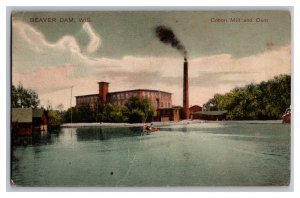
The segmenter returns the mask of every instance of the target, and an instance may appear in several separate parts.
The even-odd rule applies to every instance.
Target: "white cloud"
[[[57,66],[61,66],[66,64],[70,64],[78,66],[88,66],[90,58],[82,53],[83,49],[79,45],[74,36],[70,35],[65,35],[55,42],[49,42],[42,33],[28,24],[17,20],[13,20],[13,38],[12,36],[13,44],[13,66],[16,70],[24,72],[28,72],[32,69],[38,67]],[[93,53],[100,47],[101,41],[100,37],[94,32],[90,24],[84,23],[82,28],[85,33],[89,36],[90,41],[86,48],[86,52]]]
[[[101,44],[101,40],[100,38],[95,32],[91,26],[89,22],[88,24],[87,22],[83,24],[83,30],[85,30],[88,35],[90,39],[90,41],[86,48],[86,49],[88,53],[92,53],[96,51],[100,46]]]
[[[50,43],[50,42],[46,40],[45,36],[40,32],[29,25],[25,23],[20,21],[14,20],[13,23],[13,43],[16,48],[21,47],[20,44],[24,44],[32,50],[38,53],[45,50],[54,49],[61,51],[64,50],[69,50],[75,53],[80,53],[80,48],[76,40],[73,36],[64,36],[55,43]],[[20,39],[24,40],[20,43]]]

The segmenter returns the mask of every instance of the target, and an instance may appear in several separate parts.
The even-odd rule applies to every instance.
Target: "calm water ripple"
[[[274,124],[256,124],[219,122],[221,123],[204,123],[184,125],[162,126],[160,132],[149,135],[143,135],[141,127],[130,127],[122,128],[118,127],[86,128],[63,128],[58,133],[35,137],[15,138],[12,154],[12,178],[17,186],[235,186],[288,185],[290,178],[290,125]]]

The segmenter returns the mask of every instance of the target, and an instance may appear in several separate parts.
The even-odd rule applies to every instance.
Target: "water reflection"
[[[228,124],[203,123],[196,125],[189,125],[159,126],[160,132],[147,135],[142,132],[142,127],[120,127],[82,128],[61,128],[58,134],[52,134],[29,137],[15,137],[15,141],[19,140],[20,145],[25,144],[40,145],[40,146],[21,146],[12,148],[11,177],[17,186],[71,186],[75,187],[96,186],[216,186],[287,185],[290,177],[290,125],[269,125]],[[52,145],[42,145],[46,143]]]
[[[23,136],[17,135],[12,136],[12,146],[36,146],[48,144],[53,144],[55,139],[56,137],[57,139],[58,134],[49,133],[43,132],[39,133],[34,133],[31,135],[27,135]]]
[[[118,138],[135,136],[139,136],[141,135],[143,131],[142,127],[125,127],[121,128],[117,127],[117,128],[102,127],[100,128],[77,128],[76,131],[77,137],[77,141],[84,141],[101,140],[105,140],[113,138]]]

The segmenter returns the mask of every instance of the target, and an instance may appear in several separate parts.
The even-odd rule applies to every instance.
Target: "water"
[[[28,146],[13,146],[12,159],[12,179],[17,186],[245,186],[288,185],[290,178],[290,125],[274,124],[254,124],[221,122],[219,123],[204,123],[183,125],[163,126],[160,132],[149,135],[141,133],[141,128],[137,127],[125,128],[63,128],[58,133],[39,137],[33,140],[27,139],[25,143]],[[25,140],[14,139],[19,140],[18,145]]]

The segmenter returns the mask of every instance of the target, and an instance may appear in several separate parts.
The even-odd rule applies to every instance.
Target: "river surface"
[[[263,123],[256,124],[227,122],[208,123],[162,126],[159,132],[148,135],[144,133],[140,127],[64,128],[55,133],[34,137],[22,137],[14,138],[14,145],[12,149],[12,179],[17,186],[90,186],[220,186],[255,186],[288,185],[290,181],[290,125]]]

